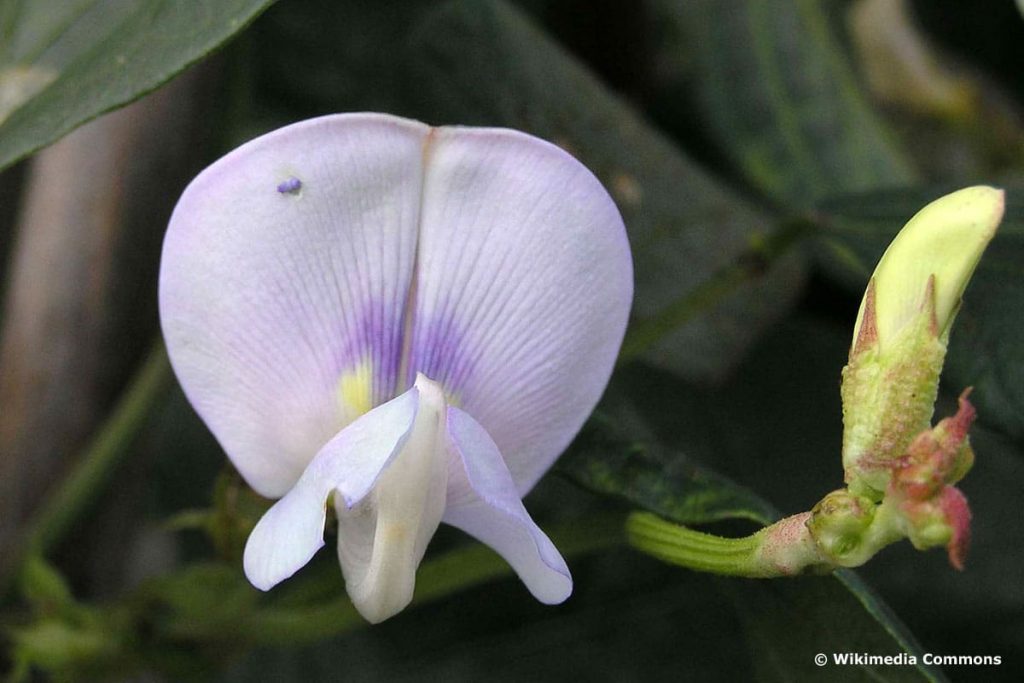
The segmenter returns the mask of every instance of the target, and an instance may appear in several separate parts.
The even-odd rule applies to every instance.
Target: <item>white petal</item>
[[[371,495],[352,508],[335,499],[338,518],[338,555],[346,582],[346,589],[355,607],[370,623],[377,623],[397,613],[412,600],[416,570],[439,523],[445,506],[447,483],[447,460],[444,439],[445,400],[439,385],[420,375],[417,380],[419,405],[414,424],[404,445],[379,476]]]
[[[419,371],[442,383],[449,394],[482,424],[498,445],[520,493],[527,491],[570,442],[604,391],[624,333],[632,296],[632,266],[624,228],[616,207],[596,178],[582,165],[559,148],[529,136],[508,130],[437,128],[428,149],[418,261],[418,278],[410,371]]]
[[[402,320],[411,283],[421,200],[423,146],[430,128],[418,123],[388,116],[359,114],[327,117],[298,123],[251,141],[212,165],[193,181],[177,204],[165,239],[160,278],[161,321],[170,357],[187,396],[246,480],[262,495],[277,497],[290,489],[314,454],[350,420],[406,388],[397,378],[402,348]]]
[[[267,591],[281,581],[291,576],[308,562],[323,545],[325,518],[324,498],[320,497],[315,489],[300,482],[265,513],[249,536],[244,553],[243,564],[246,576],[253,585],[261,590]]]
[[[293,488],[267,511],[253,530],[247,542],[243,559],[245,572],[251,583],[262,590],[268,590],[303,567],[323,545],[326,500],[332,491],[338,490],[351,505],[359,503],[373,487],[383,471],[409,439],[417,414],[420,392],[414,388],[399,397],[367,413],[345,428],[317,454]]]
[[[494,549],[510,564],[533,595],[540,601],[547,604],[561,603],[571,595],[572,580],[565,562],[551,541],[533,521],[523,505],[510,474],[496,445],[483,427],[463,411],[451,406],[448,410],[447,428],[452,450],[449,474],[449,499],[444,521],[463,530]]]

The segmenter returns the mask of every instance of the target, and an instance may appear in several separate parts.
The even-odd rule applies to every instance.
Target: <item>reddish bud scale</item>
[[[969,430],[977,414],[967,397],[971,391],[967,388],[960,397],[958,410],[956,414],[941,421],[932,429],[921,432],[912,442],[905,455],[894,466],[888,494],[901,501],[900,511],[912,528],[911,536],[917,546],[924,547],[945,543],[951,564],[958,570],[962,569],[969,543],[970,510],[965,496],[952,485],[962,475],[972,456],[967,440]]]
[[[963,570],[966,556],[970,542],[970,523],[972,516],[966,497],[959,489],[947,485],[939,498],[939,504],[946,520],[952,530],[952,537],[947,547],[950,563],[956,570]]]
[[[863,303],[864,307],[862,318],[862,322],[855,339],[850,354],[850,359],[877,345],[878,339],[875,304],[875,282],[873,277],[868,283]]]
[[[932,429],[921,432],[911,443],[906,454],[894,465],[892,484],[905,498],[921,501],[932,498],[948,484],[954,483],[953,478],[963,468],[959,466],[965,454],[968,433],[977,413],[967,398],[971,391],[969,387],[960,395],[958,413],[942,420]]]

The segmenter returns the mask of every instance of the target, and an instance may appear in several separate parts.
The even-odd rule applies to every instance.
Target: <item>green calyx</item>
[[[939,333],[935,321],[935,294],[931,279],[922,293],[922,308],[884,348],[875,337],[862,336],[855,341],[848,364],[843,370],[841,388],[844,428],[842,457],[846,482],[852,491],[879,501],[889,482],[891,463],[903,455],[915,436],[929,428],[937,395],[939,378],[946,353],[948,333]],[[866,295],[866,316],[874,316],[872,282]],[[862,335],[872,327],[861,327]]]
[[[866,537],[876,517],[876,504],[869,498],[853,494],[846,490],[838,490],[827,495],[812,509],[808,525],[811,534],[824,556],[828,558],[835,564],[852,567],[850,558],[859,558]],[[854,564],[861,563],[853,559]]]

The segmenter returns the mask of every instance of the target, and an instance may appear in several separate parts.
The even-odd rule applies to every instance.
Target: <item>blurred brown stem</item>
[[[41,152],[31,164],[13,246],[0,340],[0,576],[8,572],[26,520],[53,489],[103,419],[156,333],[156,277],[162,233],[174,201],[187,179],[196,169],[198,95],[211,79],[204,70],[192,71],[150,96],[88,124]]]

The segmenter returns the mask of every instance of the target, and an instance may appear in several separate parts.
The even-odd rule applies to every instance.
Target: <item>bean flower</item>
[[[327,504],[336,510],[339,562],[351,600],[367,621],[380,622],[404,608],[412,598],[416,568],[441,521],[463,530],[501,554],[536,598],[551,605],[565,600],[573,589],[570,572],[555,546],[529,515],[521,501],[577,433],[607,384],[624,333],[632,298],[632,264],[624,227],[613,201],[591,173],[562,149],[528,135],[504,129],[438,127],[380,114],[341,114],[304,121],[257,138],[212,164],[189,185],[175,208],[165,239],[160,276],[161,322],[173,368],[188,398],[246,482],[259,494],[277,500],[252,531],[244,551],[244,572],[255,587],[267,591],[302,568],[324,544]]]

